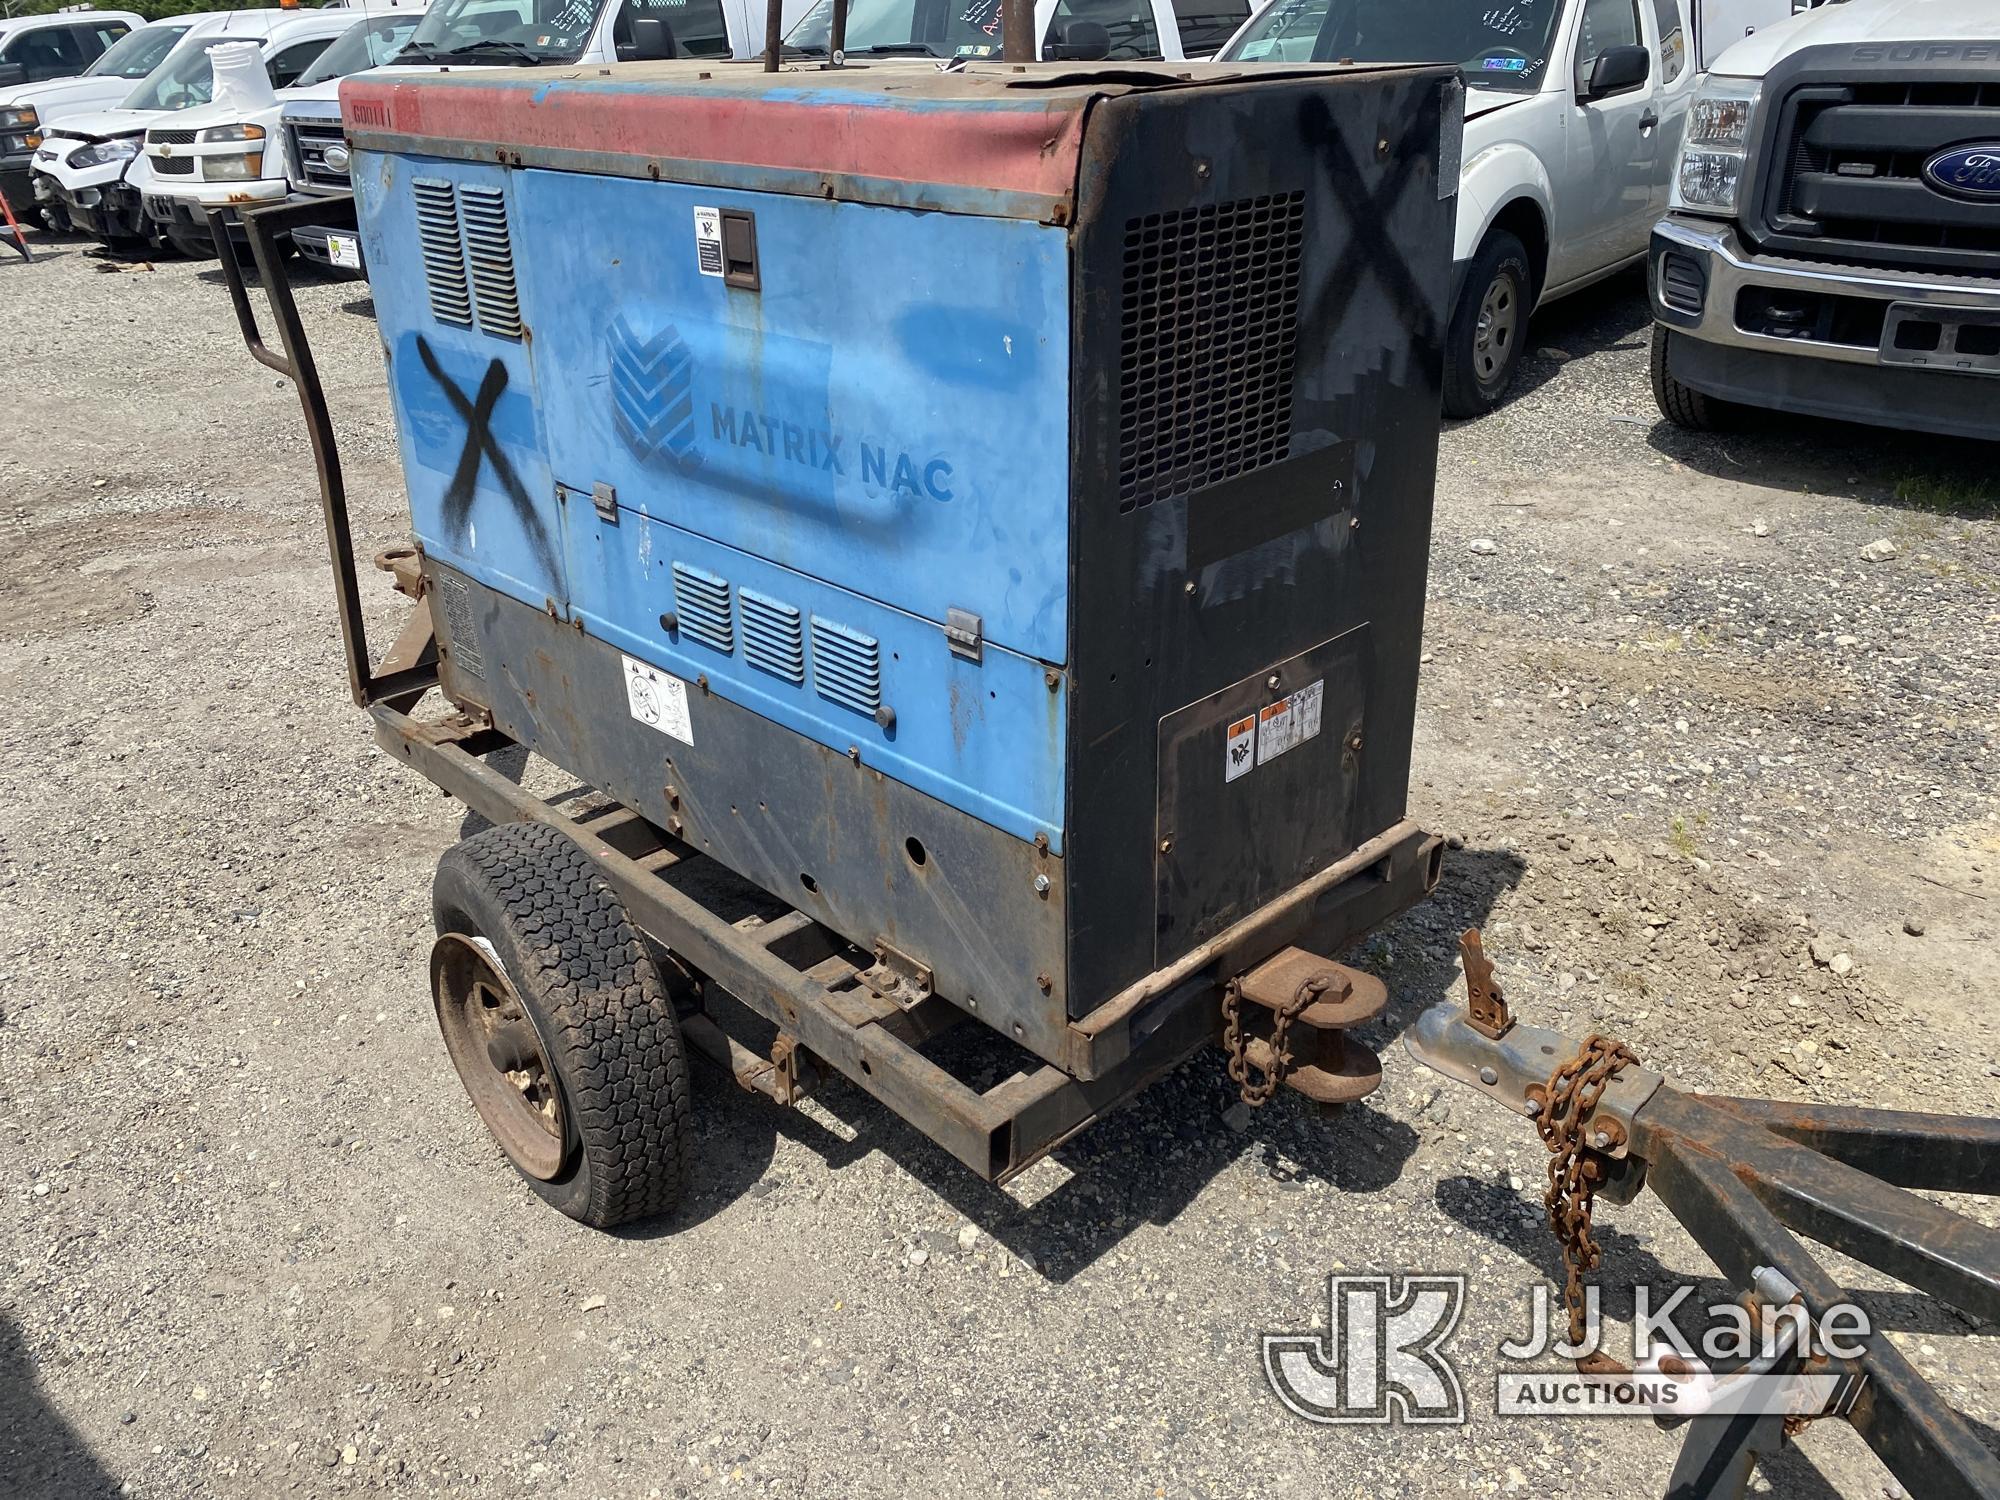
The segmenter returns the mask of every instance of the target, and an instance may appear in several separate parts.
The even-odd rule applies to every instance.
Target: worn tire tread
[[[1650,354],[1650,376],[1656,404],[1663,415],[1677,426],[1694,432],[1709,433],[1725,431],[1735,424],[1740,408],[1682,384],[1672,374],[1669,367],[1670,330],[1656,322],[1653,329]]]
[[[599,1229],[665,1214],[677,1207],[685,1188],[692,1128],[688,1071],[679,1025],[650,953],[619,898],[572,839],[547,824],[513,823],[486,829],[449,850],[440,862],[433,893],[438,931],[465,931],[488,938],[539,1024],[578,1136],[579,1161],[557,1181],[529,1183],[568,1215]]]

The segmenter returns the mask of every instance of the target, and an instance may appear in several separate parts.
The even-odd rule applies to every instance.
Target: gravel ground
[[[1214,1058],[1198,1059],[1003,1191],[985,1187],[858,1092],[837,1085],[789,1116],[698,1072],[696,1196],[676,1220],[610,1236],[551,1215],[503,1168],[443,1057],[425,991],[430,876],[463,811],[378,754],[345,699],[308,457],[291,391],[244,355],[212,268],[115,268],[68,245],[32,267],[1,262],[0,364],[10,379],[0,560],[0,1177],[15,1205],[0,1239],[0,1492],[34,1497],[403,1494],[586,1496],[1007,1494],[1096,1496],[1657,1494],[1676,1444],[1646,1421],[1498,1419],[1489,1411],[1498,1340],[1523,1326],[1526,1288],[1559,1272],[1538,1204],[1543,1155],[1527,1126],[1391,1054],[1383,1092],[1329,1124],[1282,1100],[1245,1118]],[[1543,1025],[1611,1030],[1692,1087],[1907,1107],[1991,1111],[1999,1073],[1990,953],[2000,921],[2000,529],[1989,448],[1792,421],[1699,441],[1659,424],[1646,388],[1643,290],[1628,277],[1543,315],[1517,400],[1443,439],[1413,810],[1455,844],[1438,896],[1370,939],[1362,960],[1392,981],[1380,1047],[1455,985],[1455,933],[1481,922],[1518,1010]],[[1262,1380],[1258,1334],[1324,1325],[1328,1273],[1424,1269],[1476,1278],[1454,1346],[1475,1414],[1464,1428],[1318,1428],[1288,1417]],[[394,542],[405,516],[366,288],[315,282],[302,288],[367,547]],[[2000,1447],[1996,1330],[1848,1268],[1911,1359]],[[1600,1211],[1609,1312],[1627,1316],[1634,1282],[1714,1281],[1688,1236],[1653,1200]],[[1788,1496],[1897,1494],[1856,1437],[1822,1426],[1757,1481]]]

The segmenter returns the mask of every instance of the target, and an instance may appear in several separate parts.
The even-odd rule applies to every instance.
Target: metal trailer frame
[[[968,1017],[945,998],[878,993],[860,981],[872,957],[801,911],[733,922],[663,874],[706,856],[625,806],[577,817],[533,795],[480,758],[515,742],[483,720],[462,713],[422,722],[410,712],[438,680],[437,645],[413,550],[375,559],[418,604],[395,642],[377,664],[369,646],[346,492],[330,413],[278,244],[302,223],[342,228],[355,222],[352,196],[276,204],[239,215],[281,346],[271,349],[258,326],[238,256],[220,222],[215,225],[222,269],[245,342],[254,358],[295,383],[315,461],[351,697],[370,714],[381,746],[488,820],[544,822],[573,837],[649,936],[779,1030],[772,1056],[757,1056],[699,1012],[682,1018],[686,1040],[748,1087],[789,1105],[811,1089],[824,1062],[990,1182],[1004,1182],[1207,1045],[1224,1040],[1224,989],[1261,966],[1277,981],[1296,972],[1296,943],[1336,950],[1426,895],[1440,879],[1443,843],[1406,818],[1162,969],[1147,975],[1069,1026],[1063,1067],[1023,1054],[1025,1068],[984,1091],[973,1089],[922,1053],[921,1043]],[[1282,1031],[1231,1035],[1260,1070],[1289,1063]],[[1308,1062],[1286,1080],[1304,1092],[1325,1075]],[[1245,980],[1236,991],[1274,1011],[1282,1007]],[[1303,1008],[1299,1024],[1310,1029],[1329,1003]],[[1329,1030],[1321,1060],[1338,1056],[1337,1035]]]
[[[1726,1277],[1759,1303],[1802,1303],[1815,1323],[1844,1293],[1799,1236],[1814,1240],[1989,1323],[2000,1322],[2000,1233],[1918,1194],[1928,1192],[2000,1196],[2000,1119],[1701,1095],[1682,1089],[1657,1072],[1629,1065],[1617,1071],[1575,1123],[1588,1148],[1585,1174],[1609,1202],[1630,1203],[1648,1185]],[[1803,1418],[1716,1414],[1686,1420],[1687,1434],[1665,1493],[1672,1500],[1744,1495],[1754,1463],[1814,1418],[1847,1420],[1911,1494],[1937,1500],[1989,1500],[2000,1495],[2000,1458],[1878,1329],[1869,1329],[1861,1358],[1844,1361],[1801,1347],[1786,1350],[1771,1372],[1839,1376],[1829,1405]],[[1407,1050],[1421,1063],[1532,1119],[1539,1117],[1583,1042],[1513,1020],[1471,933],[1466,939],[1469,1009],[1442,1003],[1426,1011],[1406,1038]]]

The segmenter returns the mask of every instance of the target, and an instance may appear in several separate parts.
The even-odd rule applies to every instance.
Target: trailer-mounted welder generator
[[[407,479],[416,548],[385,561],[428,614],[379,671],[368,661],[325,410],[276,256],[266,270],[284,340],[321,448],[355,683],[385,743],[492,818],[555,826],[671,962],[775,1024],[777,1048],[751,1057],[682,1000],[686,1035],[780,1098],[830,1063],[990,1177],[1005,1177],[1199,1046],[1221,1037],[1248,1098],[1282,1079],[1324,1105],[1360,1097],[1380,1078],[1374,1053],[1341,1033],[1381,1008],[1380,982],[1322,959],[1435,884],[1439,845],[1406,819],[1461,102],[1450,68],[911,65],[787,70],[666,63],[576,72],[357,77],[342,87],[355,193]],[[566,1153],[593,1149],[546,997],[527,996],[525,1029],[465,1029],[464,1006],[518,1015],[522,953],[440,895],[440,918],[482,941],[434,961],[441,1017],[477,1100],[465,1038],[478,1039]],[[945,1075],[920,1046],[942,1023],[972,1018],[1027,1052],[1029,1071],[984,1092]],[[612,799],[616,837],[512,786],[476,754],[511,741]],[[777,918],[731,925],[679,878],[691,862],[720,865],[783,905]],[[434,683],[456,712],[424,721],[414,703]],[[260,261],[284,211],[251,214]],[[547,840],[505,858],[547,863]]]

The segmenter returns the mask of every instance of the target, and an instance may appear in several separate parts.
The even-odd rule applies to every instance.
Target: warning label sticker
[[[623,660],[629,710],[634,719],[690,746],[694,744],[689,711],[688,686],[684,680],[627,656]]]
[[[1259,766],[1266,764],[1319,734],[1321,729],[1323,682],[1322,678],[1263,708],[1258,715],[1256,761]]]
[[[1233,782],[1254,767],[1257,718],[1251,715],[1228,725],[1225,736],[1225,782]]]
[[[724,269],[720,213],[718,208],[695,206],[693,211],[698,267],[701,274],[718,277],[724,276]]]

